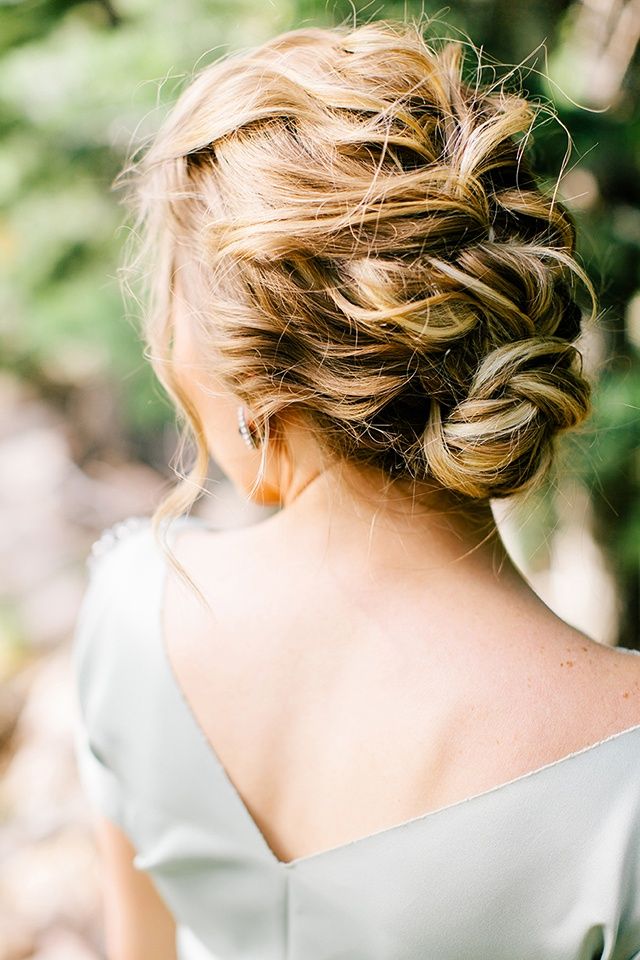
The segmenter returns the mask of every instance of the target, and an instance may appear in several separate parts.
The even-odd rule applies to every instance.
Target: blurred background
[[[536,166],[552,185],[571,139],[574,146],[560,184],[560,195],[577,217],[580,253],[600,296],[601,316],[582,344],[587,368],[597,380],[594,415],[580,435],[565,439],[551,483],[520,503],[498,501],[493,505],[508,547],[546,604],[599,642],[640,647],[640,134],[638,46],[640,35],[640,0],[460,0],[453,4],[294,0],[85,0],[0,0],[0,960],[88,960],[103,957],[99,877],[87,806],[78,785],[71,742],[72,702],[69,650],[78,605],[85,587],[87,550],[104,528],[130,515],[149,515],[175,478],[171,464],[178,442],[173,411],[144,359],[136,319],[122,301],[116,274],[126,237],[124,213],[111,184],[133,142],[153,130],[193,71],[231,49],[253,45],[291,27],[432,14],[470,35],[488,62],[521,63],[525,90],[554,104],[562,122],[542,125],[533,145]],[[259,511],[239,501],[212,464],[208,491],[193,511],[223,526],[251,521]]]

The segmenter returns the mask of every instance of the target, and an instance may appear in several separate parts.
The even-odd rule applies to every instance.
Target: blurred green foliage
[[[598,15],[581,3],[533,0],[462,0],[449,9],[432,3],[293,0],[181,0],[180,4],[147,0],[61,0],[0,2],[0,262],[0,362],[59,399],[100,379],[114,384],[131,453],[149,450],[149,439],[174,418],[142,355],[137,320],[124,310],[116,274],[124,243],[123,211],[110,187],[132,145],[154,128],[191,73],[227,50],[261,42],[276,33],[297,26],[436,14],[444,23],[469,34],[488,61],[520,64],[526,90],[555,104],[562,124],[544,124],[534,138],[535,163],[552,183],[562,166],[569,133],[575,145],[566,175],[580,232],[580,252],[601,297],[603,344],[597,363],[596,411],[584,434],[565,451],[564,468],[591,491],[601,539],[623,584],[626,605],[620,642],[635,647],[640,609],[640,369],[640,272],[640,114],[637,108],[639,79],[634,20],[622,38],[605,0]],[[541,543],[555,522],[552,498],[536,513]]]

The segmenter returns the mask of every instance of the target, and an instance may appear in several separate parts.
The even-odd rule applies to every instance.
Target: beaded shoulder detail
[[[87,566],[91,572],[100,558],[110,551],[114,546],[134,532],[148,526],[151,518],[142,516],[131,516],[104,529],[98,538],[91,546],[86,559]]]

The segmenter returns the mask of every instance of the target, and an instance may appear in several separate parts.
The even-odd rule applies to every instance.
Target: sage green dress
[[[90,803],[127,833],[136,851],[134,867],[148,874],[176,919],[179,960],[597,960],[640,960],[640,724],[475,796],[324,851],[283,863],[274,855],[206,739],[172,672],[161,635],[161,598],[168,564],[154,538],[149,518],[133,517],[105,531],[90,553],[88,583],[77,622],[72,653],[78,701],[75,748],[81,780]],[[187,524],[205,523],[185,515],[169,525],[169,538]]]

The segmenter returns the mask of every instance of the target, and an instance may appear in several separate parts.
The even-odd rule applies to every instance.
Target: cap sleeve
[[[71,660],[75,702],[73,738],[76,765],[81,785],[92,807],[126,830],[126,797],[122,779],[118,774],[118,686],[122,678],[118,676],[117,667],[121,620],[118,615],[118,600],[123,598],[122,584],[127,580],[128,544],[135,530],[150,523],[144,518],[130,518],[121,523],[106,529],[92,547],[87,559],[88,579],[76,620],[72,643]]]

